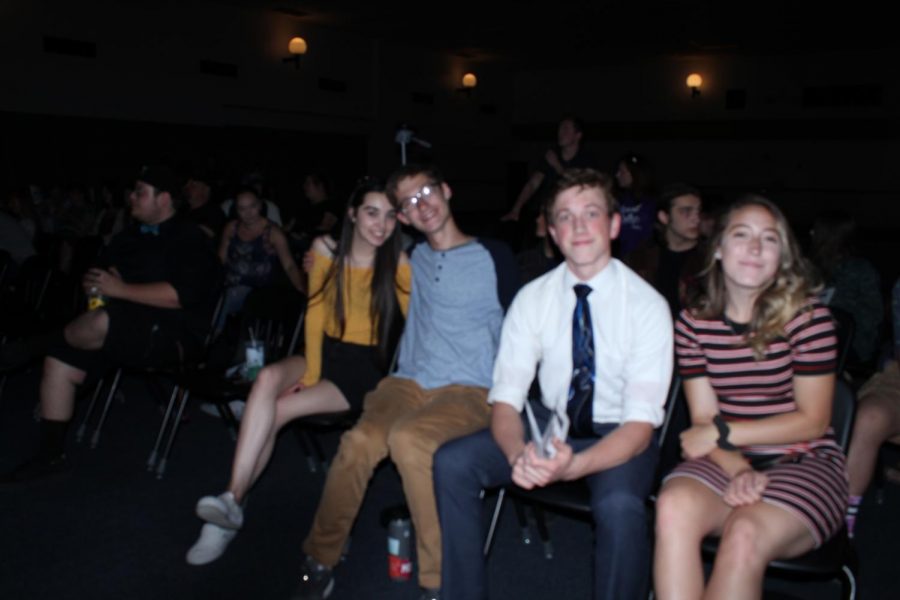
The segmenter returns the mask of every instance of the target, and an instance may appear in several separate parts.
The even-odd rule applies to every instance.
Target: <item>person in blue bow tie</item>
[[[172,171],[166,167],[149,166],[142,169],[130,198],[132,225],[114,237],[100,255],[97,266],[88,270],[83,279],[84,291],[93,299],[101,298],[57,333],[48,343],[40,388],[41,442],[37,454],[4,477],[19,482],[44,477],[69,468],[64,449],[66,431],[73,414],[76,387],[101,377],[109,369],[120,366],[159,367],[189,359],[200,353],[221,285],[221,269],[203,233],[195,224],[175,218],[180,185]]]

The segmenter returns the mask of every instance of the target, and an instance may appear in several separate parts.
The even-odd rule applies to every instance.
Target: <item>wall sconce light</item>
[[[305,39],[301,37],[294,37],[289,41],[288,49],[291,56],[285,57],[282,62],[293,62],[295,66],[295,69],[299,69],[300,65],[300,57],[306,53],[309,48]]]
[[[466,72],[463,76],[461,81],[462,87],[458,88],[457,91],[465,94],[470,97],[477,84],[477,78],[475,74],[470,72]]]
[[[700,95],[701,92],[700,89],[702,85],[702,77],[696,73],[692,73],[687,77],[686,82],[687,86],[691,89],[691,97],[695,98]]]

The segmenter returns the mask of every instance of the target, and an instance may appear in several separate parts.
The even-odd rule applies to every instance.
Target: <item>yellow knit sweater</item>
[[[309,303],[305,317],[305,354],[307,369],[301,381],[305,387],[318,383],[321,375],[322,359],[322,345],[324,334],[348,343],[371,346],[377,344],[377,332],[373,331],[373,324],[370,317],[372,267],[346,267],[344,297],[345,327],[343,336],[340,336],[340,327],[333,313],[335,287],[330,284],[323,294],[316,295]],[[401,311],[406,316],[411,288],[411,267],[407,261],[398,265],[396,273],[396,292]],[[309,275],[309,293],[314,296],[321,287],[332,264],[332,259],[315,252],[313,265]]]

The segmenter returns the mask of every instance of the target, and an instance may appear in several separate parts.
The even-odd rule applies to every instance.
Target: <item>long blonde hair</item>
[[[721,264],[717,257],[723,236],[736,212],[749,206],[758,206],[768,211],[774,218],[781,248],[778,268],[771,282],[755,300],[752,316],[745,338],[758,361],[764,357],[766,348],[774,339],[785,336],[785,325],[794,318],[818,287],[812,277],[808,263],[802,254],[785,216],[775,204],[762,196],[750,194],[742,197],[732,204],[720,217],[709,243],[705,268],[702,272],[702,292],[690,308],[693,315],[705,319],[716,319],[724,317],[727,298],[727,292]]]

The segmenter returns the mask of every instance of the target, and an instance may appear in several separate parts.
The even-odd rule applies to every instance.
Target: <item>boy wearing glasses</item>
[[[413,248],[410,258],[414,274],[407,321],[400,344],[398,369],[366,396],[360,422],[342,438],[338,453],[330,469],[311,531],[303,545],[306,557],[296,598],[327,598],[334,585],[331,569],[337,564],[375,466],[389,455],[399,471],[417,536],[417,551],[422,599],[437,599],[440,586],[441,542],[432,481],[432,455],[442,443],[487,427],[490,412],[486,401],[503,315],[517,288],[516,264],[510,250],[501,244],[468,236],[459,229],[450,210],[451,190],[436,167],[408,165],[394,173],[388,180],[387,191],[402,223],[415,227],[426,239]]]

